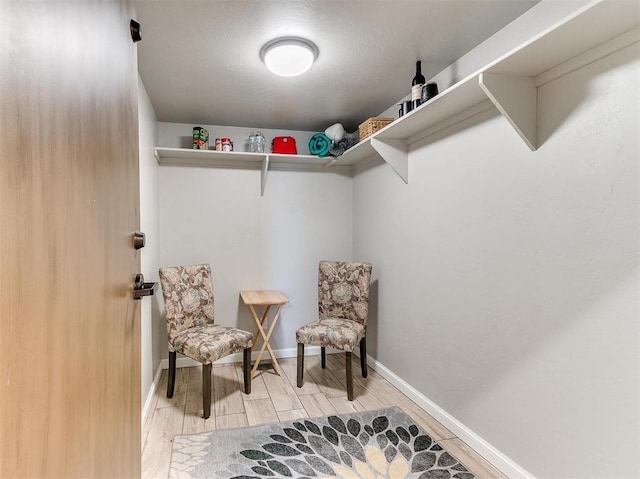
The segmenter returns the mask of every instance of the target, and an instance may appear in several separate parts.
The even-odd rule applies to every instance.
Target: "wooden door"
[[[132,234],[139,225],[136,46],[130,40],[129,25],[134,5],[124,1],[0,1],[0,435],[0,477],[132,477],[140,475],[140,307],[132,298],[133,275],[139,270],[139,257],[132,245]]]

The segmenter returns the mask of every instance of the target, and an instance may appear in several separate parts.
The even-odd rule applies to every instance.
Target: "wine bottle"
[[[411,98],[413,109],[420,105],[421,99],[422,88],[426,81],[425,77],[421,72],[421,61],[416,61],[416,75],[414,76],[412,81]]]

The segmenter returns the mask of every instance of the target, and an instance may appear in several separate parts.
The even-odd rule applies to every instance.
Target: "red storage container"
[[[279,136],[274,138],[272,144],[272,153],[291,154],[297,154],[296,142],[294,138],[290,136]]]

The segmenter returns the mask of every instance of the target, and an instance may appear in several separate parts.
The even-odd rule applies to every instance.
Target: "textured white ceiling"
[[[530,8],[540,0],[353,0],[349,1],[305,0],[168,1],[162,0],[138,0],[138,20],[142,25],[143,39],[138,48],[139,71],[160,121],[319,131],[336,122],[342,122],[349,132],[367,118],[378,114],[406,95],[410,90],[416,60],[422,60],[423,73],[427,80]],[[319,48],[319,58],[308,72],[298,77],[288,78],[275,76],[266,69],[259,56],[260,49],[268,41],[280,36],[299,36],[313,41]]]

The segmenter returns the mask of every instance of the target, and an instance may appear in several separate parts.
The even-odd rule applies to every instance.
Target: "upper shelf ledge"
[[[197,150],[181,148],[172,148],[156,147],[153,152],[159,165],[244,169],[261,170],[261,195],[263,197],[269,170],[304,171],[329,171],[337,173],[351,175],[353,171],[353,165],[339,165],[328,167],[332,163],[331,158],[321,158],[309,155],[292,155],[268,153],[226,152],[211,150]]]
[[[618,2],[606,0],[592,2],[518,47],[443,91],[438,95],[408,114],[396,120],[346,152],[334,161],[334,165],[350,165],[356,168],[370,160],[370,156],[377,155],[389,164],[404,181],[408,183],[408,145],[414,141],[449,125],[452,119],[460,121],[465,112],[474,113],[473,107],[489,100],[505,118],[532,152],[539,147],[537,137],[537,87],[554,78],[585,65],[640,40],[640,1],[624,1]]]

